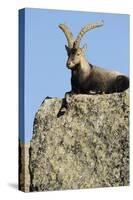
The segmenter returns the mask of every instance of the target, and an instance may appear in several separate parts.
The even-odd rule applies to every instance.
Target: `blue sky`
[[[85,43],[87,43],[88,47],[86,54],[86,56],[89,62],[98,66],[108,69],[119,71],[127,75],[128,75],[129,71],[129,16],[124,14],[113,14],[85,12],[69,11],[48,10],[42,9],[33,9],[27,8],[25,11],[25,134],[25,141],[29,141],[32,136],[33,124],[34,116],[42,102],[46,96],[55,97],[63,97],[65,92],[70,91],[70,79],[71,75],[69,70],[66,68],[66,64],[67,56],[65,49],[66,39],[62,31],[57,27],[61,23],[66,23],[71,29],[75,37],[83,26],[89,23],[93,23],[104,19],[104,26],[100,28],[95,29],[85,34],[81,42],[81,46]],[[24,133],[20,133],[20,139],[23,139],[22,134]]]

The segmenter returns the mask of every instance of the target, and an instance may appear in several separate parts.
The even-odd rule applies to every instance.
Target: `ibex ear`
[[[70,50],[71,50],[66,44],[65,46],[68,56],[70,54]]]
[[[85,53],[87,49],[87,44],[84,44],[82,48],[83,53]]]

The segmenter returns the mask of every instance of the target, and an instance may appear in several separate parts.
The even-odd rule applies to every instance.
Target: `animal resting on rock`
[[[103,21],[99,23],[89,24],[88,24],[82,28],[77,37],[75,41],[73,35],[68,27],[64,24],[60,24],[59,27],[64,33],[66,37],[69,46],[65,45],[67,52],[68,57],[67,64],[68,69],[71,69],[71,74],[72,72],[71,79],[71,85],[72,87],[71,92],[74,93],[86,94],[93,93],[108,93],[121,92],[125,90],[129,87],[129,78],[119,72],[112,71],[108,71],[102,68],[93,65],[88,62],[85,56],[85,52],[87,47],[86,43],[81,49],[80,44],[80,42],[82,38],[86,32],[91,30],[92,29],[103,26]]]

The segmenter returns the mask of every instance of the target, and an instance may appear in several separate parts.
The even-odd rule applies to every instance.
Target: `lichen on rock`
[[[29,166],[31,179],[30,188],[31,191],[57,190],[70,189],[75,189],[99,187],[118,186],[129,185],[129,92],[128,90],[121,93],[89,95],[74,95],[68,96],[68,103],[66,111],[59,118],[58,115],[63,100],[58,98],[46,98],[40,107],[35,116],[33,132],[33,137],[30,143],[30,151]]]

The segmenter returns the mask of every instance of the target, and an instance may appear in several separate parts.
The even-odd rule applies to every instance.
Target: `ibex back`
[[[77,37],[74,41],[73,35],[65,24],[60,24],[59,26],[60,28],[64,33],[66,37],[68,42],[68,46],[66,45],[65,45],[67,52],[68,56],[67,65],[68,69],[71,69],[72,73],[71,80],[71,85],[72,87],[71,92],[74,93],[80,93],[84,94],[93,93],[108,93],[121,92],[125,90],[129,87],[129,78],[119,72],[112,71],[108,71],[99,67],[97,67],[89,63],[85,57],[85,52],[87,48],[87,47],[86,43],[81,49],[80,46],[80,42],[84,34],[88,31],[95,28],[103,26],[103,20],[102,22],[93,24],[88,24],[82,28]]]

